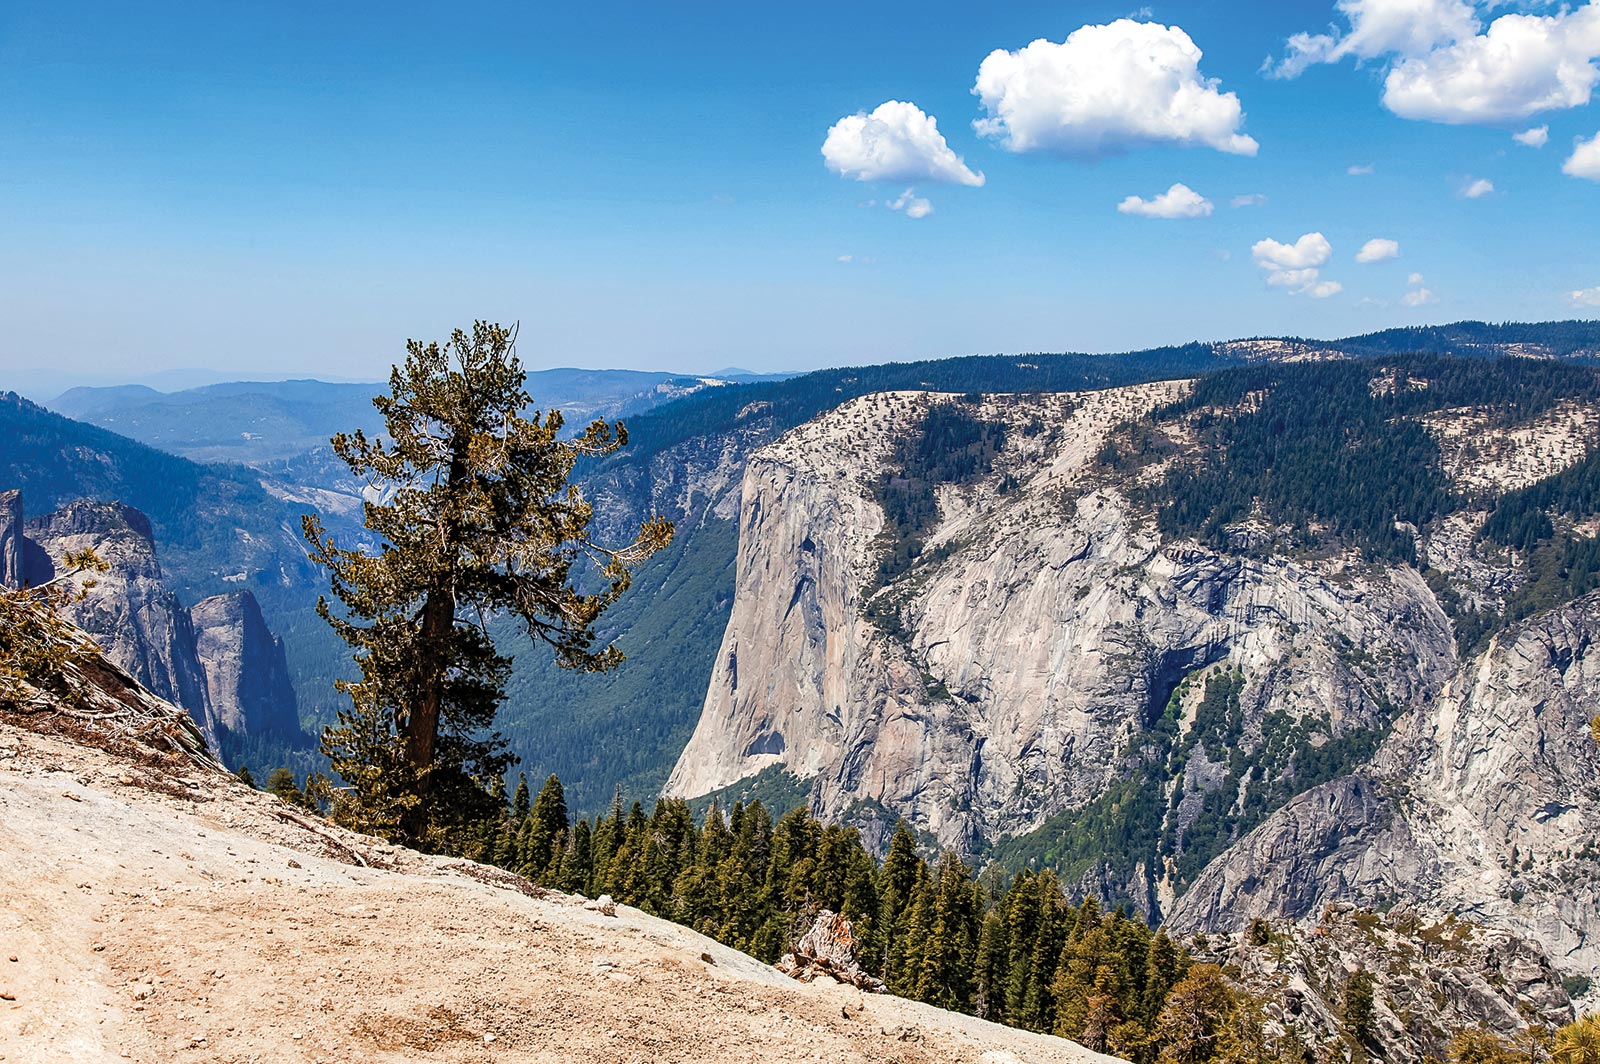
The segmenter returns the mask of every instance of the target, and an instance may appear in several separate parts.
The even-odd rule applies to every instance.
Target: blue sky
[[[1600,175],[1578,146],[1599,134],[1600,11],[1589,4],[1471,4],[1466,0],[1187,0],[1169,3],[848,4],[594,3],[585,5],[13,4],[0,18],[0,377],[42,369],[112,378],[193,365],[252,375],[377,376],[411,336],[433,337],[477,317],[521,320],[528,364],[710,370],[733,364],[763,370],[1001,351],[1110,350],[1254,334],[1342,335],[1419,321],[1593,317],[1600,302]],[[898,165],[861,164],[897,132],[881,123],[824,159],[830,128],[898,100],[935,119],[945,155],[896,142]],[[1176,103],[1138,70],[1100,69],[1100,57],[1119,43],[1167,56],[1178,34],[1203,53]],[[1462,80],[1473,50],[1504,31],[1512,67],[1487,85]],[[1117,209],[1131,195],[1149,201],[1181,182],[1193,217],[1149,217]],[[1372,239],[1395,241],[1399,256],[1368,263],[1355,256]],[[999,49],[988,94],[974,94],[981,64]],[[1546,126],[1544,147],[1518,144],[1511,134]],[[1229,124],[1225,94],[1235,94],[1243,117]]]

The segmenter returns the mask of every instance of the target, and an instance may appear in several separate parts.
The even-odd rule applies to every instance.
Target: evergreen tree
[[[879,874],[879,966],[887,972],[889,965],[889,956],[895,945],[895,935],[909,906],[916,881],[918,867],[921,863],[916,851],[916,841],[908,824],[902,820],[896,825],[885,860]]]
[[[1231,1003],[1231,993],[1219,968],[1210,964],[1196,964],[1174,985],[1157,1019],[1156,1034],[1162,1045],[1158,1059],[1160,1064],[1204,1064],[1215,1055],[1219,1027]]]
[[[1053,874],[1046,870],[1037,876],[1039,915],[1031,953],[1028,960],[1028,985],[1018,1017],[1018,1025],[1034,1031],[1049,1032],[1054,1028],[1055,1006],[1052,987],[1070,921],[1075,924],[1077,914],[1071,911]]]
[[[519,820],[527,816],[531,810],[530,793],[525,774],[519,774],[519,781],[512,802],[512,815]]]
[[[1295,1064],[1274,1053],[1268,1043],[1266,1032],[1268,1019],[1259,1000],[1250,994],[1235,992],[1233,1003],[1222,1024],[1217,1043],[1216,1061],[1220,1064]]]
[[[269,773],[266,790],[286,802],[295,805],[305,805],[305,797],[296,782],[293,772],[286,767],[280,767]]]
[[[568,814],[562,786],[558,777],[552,774],[547,779],[526,818],[530,825],[528,849],[522,856],[525,870],[523,874],[537,881],[546,874],[559,855],[559,841],[569,828]]]
[[[1557,1032],[1551,1059],[1553,1064],[1600,1064],[1600,1014],[1593,1014],[1563,1027]]]
[[[1004,1014],[1008,1024],[1025,1027],[1026,1003],[1030,996],[1032,979],[1032,958],[1039,927],[1041,878],[1024,870],[1016,876],[1006,896],[1005,904],[1009,953],[1005,967],[1007,973],[1004,992]]]
[[[1006,980],[1006,961],[1009,950],[1004,909],[997,899],[983,916],[975,964],[975,1013],[981,1017],[996,1022],[1005,1022],[1004,1009],[1004,988]]]
[[[1372,1041],[1373,1033],[1375,979],[1369,971],[1363,968],[1351,974],[1345,986],[1342,1016],[1348,1033],[1357,1047],[1363,1047]]]
[[[498,651],[479,619],[491,613],[518,619],[531,637],[550,646],[563,666],[586,670],[612,669],[622,657],[614,645],[596,647],[595,622],[628,587],[630,570],[667,542],[672,526],[660,519],[645,523],[635,543],[613,551],[590,539],[591,507],[568,481],[579,457],[609,454],[627,443],[624,427],[597,421],[575,438],[563,438],[560,412],[522,416],[532,402],[514,347],[514,330],[478,321],[470,334],[457,330],[445,345],[408,342],[405,363],[392,371],[389,394],[373,400],[386,425],[382,436],[340,433],[331,444],[355,476],[384,491],[385,501],[364,503],[364,525],[383,545],[377,553],[338,547],[313,514],[302,521],[313,559],[327,569],[338,612],[323,598],[317,610],[354,652],[361,680],[340,682],[352,703],[323,734],[323,750],[349,787],[334,805],[334,816],[349,825],[443,849],[454,827],[483,819],[483,789],[475,780],[502,774],[509,759],[496,735],[487,735],[503,696],[511,660]],[[585,559],[599,564],[603,585],[589,595],[573,589],[574,566]]]
[[[1150,942],[1145,966],[1144,989],[1140,1006],[1139,1018],[1147,1028],[1154,1029],[1167,995],[1186,973],[1183,953],[1175,942],[1169,937],[1164,929],[1159,929]]]

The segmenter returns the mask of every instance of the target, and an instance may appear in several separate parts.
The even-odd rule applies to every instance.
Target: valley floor
[[[17,729],[0,718],[0,1059],[6,1062],[181,1061],[448,1061],[743,1062],[756,1060],[1085,1064],[1109,1060],[1069,1042],[1022,1032],[904,1000],[839,986],[795,983],[770,967],[678,926],[624,907],[612,918],[584,909],[580,898],[537,892],[493,869],[409,852],[329,827],[227,777],[198,769],[182,777],[62,739]]]

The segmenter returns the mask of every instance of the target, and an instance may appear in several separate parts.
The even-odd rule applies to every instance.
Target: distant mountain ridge
[[[324,447],[334,433],[360,428],[370,433],[381,430],[381,422],[370,400],[386,389],[386,383],[332,383],[309,380],[223,382],[169,393],[138,385],[73,388],[46,404],[55,411],[197,461],[225,461],[256,466],[297,459]],[[561,368],[529,372],[527,386],[537,409],[560,409],[574,430],[596,417],[613,418],[633,414],[706,388],[725,386],[728,382],[715,378],[662,372]]]

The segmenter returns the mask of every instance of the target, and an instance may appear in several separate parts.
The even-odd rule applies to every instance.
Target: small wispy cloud
[[[1522,132],[1513,134],[1512,138],[1516,143],[1533,148],[1543,148],[1549,141],[1549,125],[1543,125],[1526,130]]]
[[[1425,286],[1425,278],[1421,273],[1413,272],[1408,276],[1408,286],[1412,289],[1402,296],[1401,303],[1408,307],[1418,307],[1437,302],[1437,295]]]
[[[1121,213],[1161,219],[1186,219],[1210,216],[1215,208],[1210,201],[1182,183],[1174,183],[1168,190],[1147,200],[1138,196],[1130,195],[1120,202],[1117,209]]]
[[[1480,199],[1496,192],[1496,187],[1492,181],[1483,178],[1469,179],[1461,186],[1460,195],[1466,199]]]
[[[908,218],[920,219],[930,216],[934,211],[931,203],[928,199],[916,196],[914,189],[908,188],[899,196],[895,199],[887,202],[889,209],[904,213]]]
[[[1356,262],[1363,264],[1370,264],[1398,258],[1400,254],[1400,245],[1396,240],[1382,238],[1376,238],[1366,242],[1356,255]]]
[[[1591,288],[1575,290],[1570,293],[1570,300],[1577,305],[1591,307],[1600,307],[1600,286]]]
[[[1368,176],[1374,174],[1376,169],[1375,164],[1368,163],[1366,164],[1352,165],[1347,168],[1347,174],[1351,176]]]
[[[1251,193],[1234,196],[1231,201],[1231,207],[1237,209],[1264,205],[1268,199],[1266,195],[1259,193]]]

